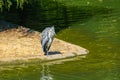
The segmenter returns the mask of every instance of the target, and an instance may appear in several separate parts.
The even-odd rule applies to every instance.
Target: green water
[[[39,62],[31,64],[11,65],[0,66],[0,80],[120,80],[120,29],[120,0],[92,0],[77,0],[71,1],[73,0],[68,0],[62,1],[64,0],[58,0],[58,3],[63,6],[65,5],[67,7],[62,11],[66,11],[65,17],[67,18],[63,19],[63,17],[55,18],[54,19],[49,17],[48,20],[57,19],[57,22],[59,26],[59,21],[63,21],[62,25],[66,26],[66,29],[61,29],[57,34],[57,38],[79,45],[89,50],[91,52],[84,58],[82,58],[78,57],[71,61],[60,62],[52,63],[46,62],[48,63],[42,63],[42,64]],[[49,79],[45,79],[45,76],[49,77]],[[63,8],[59,8],[61,12]]]

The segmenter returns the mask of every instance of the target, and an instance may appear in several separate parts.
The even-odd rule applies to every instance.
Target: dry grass
[[[51,55],[48,57],[44,56],[44,54],[41,47],[40,42],[40,33],[36,31],[32,31],[27,28],[21,27],[21,26],[17,28],[10,29],[0,32],[0,61],[8,61],[20,59],[28,59],[35,58],[48,59],[52,59],[63,58],[68,57],[73,55],[76,56],[74,55],[79,55],[89,53],[86,51],[87,50],[76,45],[71,44],[64,41],[58,39],[54,39],[54,41],[50,49],[50,52],[59,52],[62,54],[57,54],[57,56]]]

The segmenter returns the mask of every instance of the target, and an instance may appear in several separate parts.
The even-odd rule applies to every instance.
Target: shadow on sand
[[[60,52],[56,51],[54,52],[48,52],[48,55],[52,55],[61,54]]]

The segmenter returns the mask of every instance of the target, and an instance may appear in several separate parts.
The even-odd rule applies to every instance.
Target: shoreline
[[[72,57],[88,54],[86,53],[88,53],[90,52],[86,49],[81,47],[64,41],[56,38],[54,40],[49,51],[49,55],[48,56],[44,56],[44,54],[41,48],[41,45],[39,41],[40,41],[40,33],[36,31],[34,31],[28,32],[31,30],[28,28],[24,28],[26,27],[19,26],[18,28],[14,28],[6,30],[0,32],[0,62],[2,61],[3,62],[10,62],[20,60],[18,61],[23,60],[24,60],[39,59],[43,61],[47,61],[60,59]]]

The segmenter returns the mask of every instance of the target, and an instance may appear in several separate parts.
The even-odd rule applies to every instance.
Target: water
[[[60,12],[56,14],[55,10],[57,9],[53,10],[53,14],[51,13],[51,7],[49,12],[46,6],[47,11],[45,11],[41,14],[43,15],[47,14],[48,17],[44,18],[45,19],[44,21],[39,23],[40,25],[43,24],[46,26],[56,23],[54,24],[57,26],[58,34],[57,32],[57,37],[61,39],[81,46],[84,47],[90,51],[90,53],[84,58],[82,58],[78,57],[72,60],[63,62],[58,62],[48,63],[50,62],[44,63],[39,63],[28,64],[0,66],[0,80],[120,80],[120,51],[119,46],[120,48],[120,7],[119,5],[120,1],[118,0],[95,0],[97,1],[91,0],[82,0],[78,1],[76,0],[72,1],[64,0],[66,1],[60,0],[58,0],[58,2],[53,4],[59,6],[58,11],[61,11]],[[24,24],[27,25],[35,25],[31,23],[30,24]],[[32,17],[28,17],[28,19],[30,19]],[[29,21],[25,23],[29,23],[30,21],[28,20]],[[54,16],[52,15],[56,15],[56,17]],[[65,12],[66,10],[66,13],[62,13]],[[50,19],[51,22],[49,22]],[[34,28],[37,29],[39,28]]]

